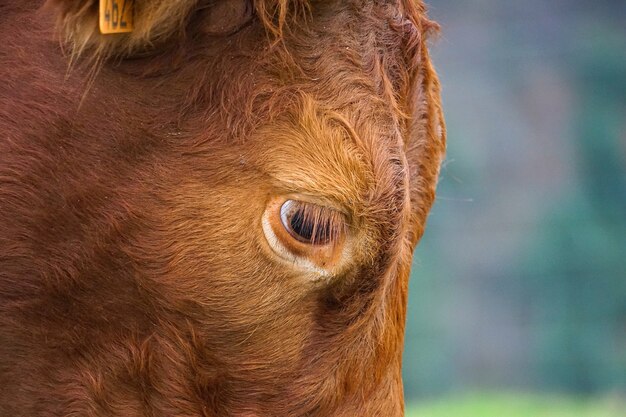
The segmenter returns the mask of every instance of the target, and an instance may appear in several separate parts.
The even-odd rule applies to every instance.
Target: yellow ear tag
[[[133,29],[133,0],[99,0],[99,29],[102,34],[110,34],[131,32]]]

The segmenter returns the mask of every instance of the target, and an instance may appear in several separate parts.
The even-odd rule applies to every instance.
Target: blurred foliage
[[[442,24],[442,37],[433,44],[433,56],[442,81],[449,145],[436,200],[425,235],[417,250],[411,279],[404,370],[407,400],[488,389],[595,394],[614,392],[626,398],[626,24],[626,2],[602,1],[593,4],[582,0],[543,2],[536,0],[520,2],[430,0],[432,16]],[[541,398],[473,397],[421,409],[422,415],[431,416],[614,416],[602,403],[585,405],[577,400],[556,401]],[[500,413],[479,407],[499,407],[509,399],[521,412]]]
[[[600,399],[595,399],[571,397],[554,397],[533,395],[507,394],[475,394],[459,397],[453,397],[413,406],[409,405],[406,410],[406,417],[623,417],[626,404],[618,399],[609,397]]]

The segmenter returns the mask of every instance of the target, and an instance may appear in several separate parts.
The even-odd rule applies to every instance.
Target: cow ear
[[[438,33],[439,25],[427,19],[424,7],[420,1],[421,8],[416,15],[416,19],[419,36],[415,37],[415,48],[411,55],[412,65],[414,75],[411,81],[408,106],[410,116],[406,138],[406,156],[410,166],[411,202],[415,227],[412,231],[410,240],[414,245],[423,233],[426,218],[435,196],[435,191],[442,159],[445,155],[446,139],[446,129],[441,104],[440,83],[429,54],[428,45],[428,37]]]
[[[197,0],[90,0],[47,0],[46,7],[56,15],[57,32],[74,56],[88,52],[99,57],[115,55],[120,56],[129,55],[136,51],[160,43],[183,29],[191,12],[197,6]],[[100,2],[106,2],[111,11],[114,5],[121,16],[121,8],[131,16],[133,27],[132,32],[108,34],[102,34],[99,26]]]

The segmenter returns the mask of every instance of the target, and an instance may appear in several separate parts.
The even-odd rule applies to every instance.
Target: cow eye
[[[309,203],[305,203],[293,200],[287,200],[282,205],[280,211],[280,217],[282,225],[289,233],[294,238],[304,243],[315,245],[320,245],[327,244],[335,239],[341,226],[340,221],[337,217],[334,210]]]
[[[293,199],[278,198],[271,200],[263,217],[263,228],[268,243],[277,255],[295,265],[314,270],[323,274],[332,273],[341,262],[343,257],[347,231],[345,215],[339,210],[310,202]]]

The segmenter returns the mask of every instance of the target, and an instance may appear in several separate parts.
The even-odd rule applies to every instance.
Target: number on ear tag
[[[133,29],[133,0],[99,0],[99,29],[102,34],[110,34],[131,32]]]

